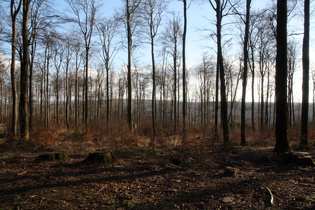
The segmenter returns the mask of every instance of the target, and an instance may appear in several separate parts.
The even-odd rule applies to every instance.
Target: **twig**
[[[274,197],[270,189],[271,188],[269,188],[265,185],[264,184],[257,181],[254,181],[259,184],[265,188],[266,188],[269,194],[270,198],[269,202],[267,204],[266,202],[266,207],[271,207],[274,203]]]
[[[101,189],[96,192],[97,195],[99,193],[106,188],[105,184]]]

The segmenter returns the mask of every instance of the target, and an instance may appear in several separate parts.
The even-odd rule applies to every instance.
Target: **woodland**
[[[0,209],[239,209],[315,209],[314,149],[315,91],[315,71],[310,68],[310,31],[312,9],[310,0],[282,0],[272,1],[264,8],[252,10],[253,0],[179,0],[180,13],[171,10],[172,0],[121,0],[123,6],[117,9],[113,17],[101,17],[110,1],[90,0],[64,0],[68,12],[57,11],[52,0],[3,0],[0,4],[0,110]],[[189,50],[187,46],[188,37],[189,10],[192,4],[209,5],[209,17],[213,17],[213,22],[209,21],[207,41],[215,43],[195,66],[188,63]],[[295,101],[296,94],[295,77],[302,78],[299,93],[301,101]],[[145,64],[139,61],[144,48],[148,49]],[[290,30],[297,21],[302,22],[300,30]],[[240,49],[232,56],[227,52],[233,48]],[[124,57],[123,63],[117,67],[121,53]]]

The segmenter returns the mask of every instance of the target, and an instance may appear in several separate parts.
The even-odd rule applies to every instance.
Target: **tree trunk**
[[[230,138],[228,121],[227,106],[226,90],[225,73],[222,51],[221,37],[222,38],[221,32],[222,26],[222,12],[223,8],[220,0],[216,0],[216,6],[217,26],[217,48],[218,56],[217,61],[219,65],[220,73],[220,80],[221,88],[220,86],[221,100],[221,117],[223,129],[224,146],[227,148],[230,146]]]
[[[280,153],[286,152],[290,151],[290,149],[287,131],[288,116],[287,115],[287,0],[277,0],[277,46],[276,69],[276,144],[274,150],[275,152]]]
[[[128,99],[127,104],[128,102],[127,109],[127,118],[129,130],[132,131],[133,129],[133,119],[132,108],[133,110],[132,103],[132,71],[131,67],[132,63],[131,58],[132,60],[132,41],[131,22],[131,15],[129,5],[129,0],[126,0],[126,5],[127,31],[128,51],[128,55],[127,74],[127,79]]]
[[[252,63],[251,67],[252,79],[251,86],[252,92],[251,90],[252,95],[251,108],[251,119],[252,131],[255,131],[255,94],[254,90],[255,84],[255,66],[254,51],[254,47],[252,43],[250,47],[252,55],[251,58],[251,63]]]
[[[78,129],[79,113],[79,86],[78,75],[78,71],[80,67],[79,62],[79,50],[77,50],[76,53],[75,76],[75,114],[74,112],[75,116],[75,128]]]
[[[11,131],[14,139],[15,138],[16,138],[18,134],[18,95],[17,93],[15,72],[16,64],[15,59],[16,61],[16,18],[20,10],[22,4],[22,0],[19,0],[19,3],[16,9],[15,6],[15,0],[11,0],[11,4],[10,5],[11,9],[12,27],[12,33],[11,60],[11,78],[12,98],[12,114]]]
[[[22,139],[25,140],[29,140],[29,126],[28,93],[28,85],[29,63],[29,32],[28,30],[29,12],[31,0],[23,0],[23,20],[22,31],[23,51],[23,55],[21,65],[20,86],[20,100],[19,109],[20,115],[19,113],[20,119],[20,134]]]
[[[174,128],[174,132],[178,131],[177,130],[177,79],[178,81],[177,76],[177,39],[175,39],[174,44],[175,44],[174,49],[173,55],[173,59],[174,77],[174,88],[173,92],[174,96],[173,101],[173,114]]]
[[[304,3],[304,17],[305,15],[304,24],[304,28],[303,49],[303,58],[302,56],[303,64],[303,73],[302,94],[302,106],[301,125],[301,138],[300,143],[302,147],[308,145],[308,118],[309,112],[308,108],[309,104],[309,47],[310,25],[310,0],[305,0]]]
[[[183,141],[185,142],[187,137],[186,134],[186,127],[187,109],[187,103],[186,82],[186,42],[187,24],[187,1],[185,0],[183,0],[184,12],[184,22],[183,39],[182,54],[182,58],[183,64],[182,68],[183,89],[183,100],[182,104],[183,108],[183,114],[182,118],[183,122],[182,135],[183,133]]]
[[[35,40],[36,38],[34,35],[33,39],[34,39],[32,44],[31,47],[31,55],[29,71],[29,129],[32,130],[33,120],[33,107],[34,109],[33,102],[33,73],[34,61],[36,52],[36,48],[37,44]]]
[[[110,94],[109,73],[110,68],[109,67],[109,55],[107,55],[107,58],[105,63],[106,71],[106,109],[107,107],[106,112],[106,119],[107,123],[109,123],[111,110],[110,103]]]
[[[88,84],[89,78],[88,79],[89,72],[89,51],[90,47],[89,46],[89,42],[88,44],[86,39],[86,47],[85,64],[85,78],[84,87],[85,85],[84,92],[85,90],[84,97],[85,95],[84,104],[84,129],[87,130],[88,130],[88,118],[89,114],[88,110],[89,106],[88,93],[89,82]]]
[[[45,66],[46,64],[45,71],[45,105],[45,128],[48,128],[49,124],[49,119],[50,113],[49,109],[50,105],[49,86],[49,79],[50,61],[50,55],[51,57],[49,50],[49,43],[47,43],[45,54],[46,54],[45,59],[46,59]]]
[[[248,65],[248,59],[249,55],[248,50],[249,32],[250,20],[250,14],[251,0],[247,0],[246,3],[246,16],[245,25],[244,44],[243,48],[244,58],[244,66],[242,88],[242,93],[241,112],[241,145],[245,145],[246,143],[246,135],[245,131],[246,123],[246,89],[247,85]]]
[[[214,127],[215,139],[219,138],[218,137],[218,121],[219,105],[219,88],[220,80],[219,82],[220,71],[219,64],[217,61],[216,74],[216,79],[215,96],[215,105],[214,109],[215,117],[214,116],[215,120]]]
[[[155,63],[154,46],[154,41],[153,30],[152,26],[150,26],[151,34],[151,50],[152,68],[152,83],[153,87],[152,94],[152,108],[151,112],[152,118],[152,123],[153,137],[157,136],[156,135],[156,70]]]

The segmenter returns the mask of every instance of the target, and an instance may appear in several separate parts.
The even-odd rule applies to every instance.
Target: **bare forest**
[[[251,209],[264,208],[287,209],[315,209],[314,175],[315,70],[312,65],[312,28],[313,2],[309,0],[273,0],[262,3],[250,0],[123,0],[115,1],[83,0],[4,0],[0,2],[0,209],[75,209],[79,208],[92,209]],[[199,17],[198,11],[207,11],[205,17]],[[196,20],[206,24],[196,26]]]

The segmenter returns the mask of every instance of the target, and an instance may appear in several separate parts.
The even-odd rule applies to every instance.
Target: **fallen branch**
[[[97,195],[99,193],[106,188],[106,186],[103,186],[101,189],[96,192]]]
[[[266,207],[270,207],[273,206],[274,202],[274,197],[270,189],[265,185],[264,184],[257,181],[254,181],[264,187],[266,189],[267,189],[270,199],[267,201],[266,202]]]

